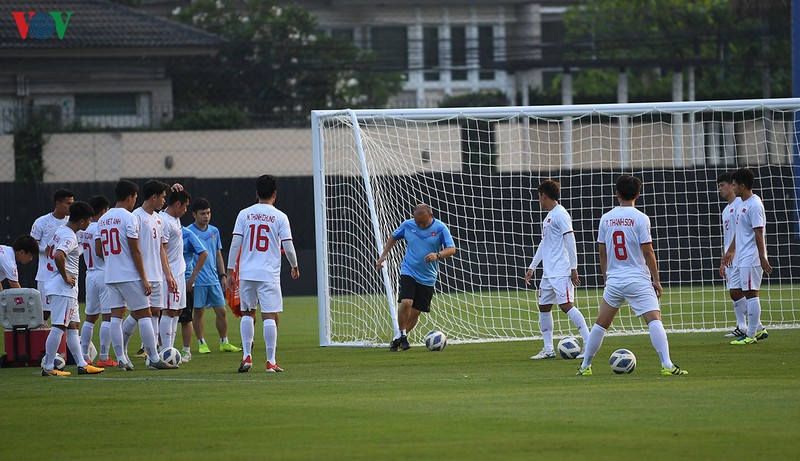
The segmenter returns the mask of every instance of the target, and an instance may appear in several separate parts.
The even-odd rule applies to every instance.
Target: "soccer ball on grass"
[[[441,351],[446,347],[447,341],[445,334],[443,332],[434,330],[428,333],[425,338],[425,344],[427,348],[431,351]]]
[[[561,357],[565,359],[575,359],[581,352],[581,346],[579,341],[574,337],[568,336],[560,340],[557,346],[558,351]]]
[[[609,361],[610,366],[613,372],[617,374],[628,374],[633,372],[636,366],[636,357],[632,352],[626,349],[618,349],[611,354]]]

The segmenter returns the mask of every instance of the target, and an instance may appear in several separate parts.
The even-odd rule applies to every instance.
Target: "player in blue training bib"
[[[429,312],[435,284],[438,276],[439,260],[453,256],[457,251],[448,227],[442,222],[434,218],[431,206],[420,202],[414,209],[413,218],[405,221],[394,231],[387,241],[381,255],[376,264],[377,269],[382,269],[388,254],[398,240],[405,239],[407,243],[407,249],[401,265],[398,299],[398,322],[399,332],[390,344],[390,351],[406,350],[410,348],[407,335],[417,323],[421,312]]]

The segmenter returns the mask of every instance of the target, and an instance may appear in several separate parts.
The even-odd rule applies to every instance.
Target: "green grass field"
[[[771,330],[770,338],[754,346],[731,347],[720,333],[670,334],[672,359],[691,373],[684,377],[660,377],[657,357],[647,336],[607,337],[595,363],[593,377],[575,377],[578,361],[555,360],[535,362],[528,359],[542,344],[514,342],[451,346],[436,354],[419,347],[397,354],[374,348],[318,348],[316,298],[287,298],[280,326],[278,358],[286,374],[263,373],[264,353],[259,321],[256,325],[256,367],[248,374],[236,374],[240,354],[216,352],[215,334],[209,334],[213,354],[198,356],[176,371],[146,371],[140,358],[135,372],[110,370],[98,376],[40,377],[38,368],[0,369],[0,459],[173,459],[178,460],[253,459],[340,460],[493,459],[730,459],[744,456],[765,459],[795,459],[800,426],[800,330]],[[639,363],[633,375],[614,376],[604,359],[620,346],[635,351]],[[230,337],[238,342],[238,321],[230,318]]]

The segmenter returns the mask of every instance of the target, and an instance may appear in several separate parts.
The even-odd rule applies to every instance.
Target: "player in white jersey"
[[[718,190],[721,197],[728,201],[721,214],[721,218],[723,237],[723,245],[722,252],[723,256],[728,250],[735,236],[736,228],[736,219],[741,203],[741,199],[736,196],[733,185],[732,173],[724,172],[717,179]],[[724,264],[720,264],[720,274],[724,279],[731,298],[733,303],[733,308],[737,324],[733,331],[723,335],[726,337],[740,337],[746,334],[747,326],[747,302],[744,294],[733,285],[731,277],[732,271],[729,271]]]
[[[85,359],[89,362],[89,351],[91,347],[95,324],[102,314],[100,330],[100,345],[97,366],[105,368],[117,366],[117,362],[109,358],[110,340],[110,329],[111,307],[108,302],[108,291],[104,279],[104,261],[95,255],[95,242],[99,237],[97,221],[107,212],[110,206],[109,200],[100,194],[89,199],[89,204],[95,212],[93,221],[84,231],[78,232],[78,238],[83,251],[84,262],[87,268],[85,284],[86,289],[85,318],[81,331],[81,343]]]
[[[585,345],[589,332],[584,316],[574,305],[574,287],[580,286],[581,282],[577,268],[577,249],[571,217],[565,208],[559,203],[560,195],[560,183],[547,179],[538,186],[539,205],[548,212],[542,223],[542,239],[524,278],[528,286],[539,263],[543,264],[543,274],[539,290],[539,324],[544,342],[543,350],[530,358],[534,360],[556,358],[553,346],[553,324],[552,310],[553,304],[558,304],[561,310],[567,314],[578,330]]]
[[[52,326],[45,344],[45,357],[42,363],[42,376],[69,376],[69,372],[58,371],[54,367],[54,359],[65,331],[67,345],[76,361],[78,374],[95,374],[103,372],[103,368],[94,367],[84,360],[78,330],[80,323],[78,308],[78,278],[81,249],[75,232],[85,230],[91,222],[94,212],[87,202],[74,202],[69,208],[69,221],[57,229],[46,248],[47,258],[45,266],[49,274],[44,286],[46,299],[50,309]]]
[[[283,372],[276,362],[277,330],[279,314],[284,309],[280,285],[281,251],[282,246],[290,264],[292,278],[296,280],[300,276],[295,249],[293,245],[290,226],[287,216],[274,206],[277,194],[276,181],[272,175],[263,175],[256,180],[256,188],[258,203],[242,210],[237,216],[228,260],[226,280],[230,280],[238,258],[239,288],[242,315],[240,325],[243,348],[243,358],[238,369],[239,372],[247,372],[252,366],[251,352],[253,343],[256,307],[260,305],[267,359],[266,372]]]
[[[163,224],[157,211],[163,208],[166,199],[166,195],[169,185],[156,180],[150,180],[145,183],[142,189],[143,201],[141,206],[133,211],[133,215],[137,218],[139,227],[139,242],[144,266],[151,288],[149,298],[151,313],[151,324],[158,344],[159,334],[159,316],[165,305],[167,293],[174,292],[176,286],[168,263],[164,245],[166,241],[163,235]],[[123,324],[123,340],[126,345],[137,326],[137,322],[128,317]],[[136,356],[146,356],[146,351],[143,344]]]
[[[160,213],[163,226],[163,238],[165,242],[164,246],[168,263],[176,284],[176,289],[167,294],[165,305],[163,307],[159,327],[162,348],[174,347],[175,339],[179,317],[186,305],[187,298],[185,273],[186,265],[183,255],[184,244],[183,239],[183,231],[180,219],[187,211],[191,196],[187,191],[171,191],[168,202],[168,207]]]
[[[137,218],[131,213],[138,195],[138,185],[126,180],[120,180],[115,187],[116,207],[108,211],[99,221],[100,240],[96,240],[96,254],[105,260],[105,280],[109,290],[109,303],[111,307],[111,341],[117,357],[119,369],[129,371],[134,369],[125,349],[122,327],[122,319],[127,305],[131,317],[136,320],[150,363],[149,368],[160,369],[169,369],[174,367],[160,360],[157,349],[157,340],[152,326],[149,296],[151,292],[151,286],[145,269],[139,242],[139,228]]]
[[[35,220],[32,226],[30,235],[37,241],[39,248],[39,258],[36,278],[38,291],[42,294],[42,299],[44,319],[47,320],[49,316],[49,309],[46,303],[44,292],[44,282],[48,279],[50,273],[45,266],[47,258],[45,252],[46,247],[58,227],[67,223],[68,219],[69,206],[74,202],[74,193],[66,189],[59,189],[54,192],[53,198],[55,205],[53,212],[44,215]]]
[[[31,262],[36,254],[38,254],[38,245],[34,238],[28,235],[22,235],[16,239],[11,246],[0,245],[0,283],[4,280],[8,280],[10,288],[20,288],[17,263],[25,265]],[[0,291],[2,291],[2,285],[0,285]]]
[[[600,263],[605,283],[603,296],[597,319],[590,333],[584,349],[585,356],[577,375],[592,375],[591,364],[602,343],[605,334],[623,302],[627,300],[632,310],[647,322],[652,344],[660,359],[662,375],[683,375],[689,373],[673,364],[670,358],[668,339],[662,323],[658,300],[663,292],[652,242],[649,217],[635,208],[635,201],[639,198],[642,183],[639,179],[629,175],[621,175],[616,182],[616,195],[619,206],[604,214],[599,222],[598,237]]]
[[[721,265],[728,267],[733,292],[744,295],[747,303],[747,333],[730,343],[734,345],[748,345],[767,338],[768,333],[761,323],[761,308],[759,294],[763,273],[771,274],[773,269],[767,257],[766,244],[766,219],[764,206],[759,196],[753,193],[754,175],[751,170],[745,168],[736,170],[732,175],[733,185],[736,196],[742,200],[737,217],[735,235],[722,260]]]

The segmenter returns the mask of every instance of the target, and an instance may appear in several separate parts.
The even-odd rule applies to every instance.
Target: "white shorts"
[[[174,292],[167,292],[166,303],[163,309],[174,310],[180,310],[186,307],[186,281],[184,277],[180,276],[175,280],[177,284],[177,290]],[[165,281],[163,286],[167,287],[166,281]]]
[[[51,325],[57,325],[66,326],[71,322],[80,322],[78,299],[65,296],[55,295],[51,295],[47,297],[47,304],[49,307],[51,314]]]
[[[729,273],[728,288],[731,289],[740,289],[744,291],[760,290],[760,286],[763,278],[763,271],[761,265],[755,266],[733,266],[728,269],[727,273]]]
[[[567,303],[574,302],[574,286],[570,277],[559,277],[555,278],[542,278],[539,291],[539,305],[544,305],[546,306],[554,304],[562,305]]]
[[[109,303],[108,289],[104,281],[104,275],[103,271],[97,270],[87,271],[85,281],[86,287],[85,315],[107,314],[111,314],[111,307]]]
[[[603,293],[603,299],[606,303],[615,308],[619,308],[626,299],[637,317],[651,311],[660,310],[658,299],[654,290],[651,281],[635,280],[633,281],[620,281],[607,283]]]
[[[149,308],[149,300],[142,287],[141,282],[137,281],[129,281],[127,282],[107,283],[109,304],[111,308],[127,307],[130,311],[134,311]]]
[[[50,308],[48,305],[44,290],[45,286],[45,282],[43,281],[37,281],[37,289],[39,292],[42,298],[43,311],[48,312],[50,312]]]
[[[261,305],[261,313],[278,313],[283,311],[283,303],[280,283],[270,283],[259,281],[240,280],[240,293],[241,311],[255,310],[256,305]]]
[[[168,289],[167,284],[163,281],[150,281],[151,289],[151,293],[149,296],[149,303],[150,307],[154,307],[160,309],[164,309],[166,305],[166,297]]]

